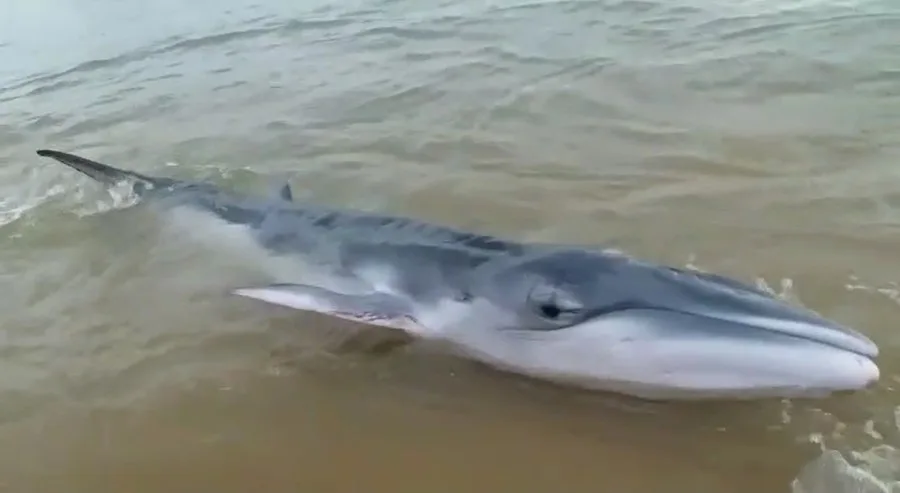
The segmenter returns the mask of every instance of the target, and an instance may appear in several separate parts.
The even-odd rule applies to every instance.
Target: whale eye
[[[555,323],[559,323],[568,322],[582,310],[582,305],[569,294],[552,286],[543,285],[539,285],[532,290],[529,297],[530,304],[535,313],[543,319]]]
[[[555,304],[551,303],[543,303],[539,307],[540,314],[546,318],[551,319],[557,319],[561,314],[563,310]]]

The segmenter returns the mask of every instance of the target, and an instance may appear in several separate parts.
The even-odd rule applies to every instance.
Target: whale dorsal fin
[[[271,180],[269,183],[270,194],[284,201],[291,202],[293,201],[293,194],[289,183],[285,180]]]
[[[284,183],[278,191],[279,196],[284,200],[289,202],[293,201],[293,197],[292,190],[289,183]]]

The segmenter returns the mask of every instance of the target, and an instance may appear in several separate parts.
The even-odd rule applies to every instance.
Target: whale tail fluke
[[[174,180],[147,176],[136,172],[124,170],[69,153],[47,149],[41,149],[36,151],[39,156],[51,158],[68,166],[104,184],[111,186],[124,182],[131,182],[136,193],[156,188],[168,186],[174,184]]]

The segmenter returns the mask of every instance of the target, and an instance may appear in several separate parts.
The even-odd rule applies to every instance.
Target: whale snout
[[[840,330],[831,325],[819,325],[775,318],[757,318],[739,321],[707,316],[661,310],[637,310],[632,313],[622,312],[617,321],[609,320],[603,323],[618,323],[634,344],[628,352],[644,365],[632,366],[636,380],[690,392],[741,396],[815,396],[841,391],[859,390],[870,386],[880,378],[880,371],[873,358],[878,353],[875,344],[865,336]]]
[[[598,317],[594,330],[609,329],[634,343],[628,352],[624,342],[618,347],[642,363],[631,367],[635,380],[709,395],[814,396],[840,391],[860,390],[878,381],[881,374],[875,360],[880,352],[878,346],[866,335],[827,319],[814,312],[727,278],[705,274],[674,273],[670,270],[664,274],[665,289],[649,289],[639,309],[611,313],[609,318]]]
[[[730,330],[746,332],[746,336],[763,338],[787,336],[803,341],[822,344],[870,358],[878,357],[879,348],[872,340],[863,334],[850,328],[842,326],[809,312],[786,305],[776,310],[771,308],[761,313],[754,311],[731,311],[712,308],[694,313],[698,317],[720,322],[723,328],[733,325]]]
[[[821,317],[815,313],[731,281],[680,275],[660,284],[634,282],[634,302],[618,304],[623,308],[602,311],[578,324],[559,330],[523,336],[518,350],[508,353],[511,366],[532,375],[601,390],[612,390],[647,398],[686,399],[729,398],[820,397],[836,392],[861,390],[879,381],[878,346],[864,334]]]
[[[525,338],[529,347],[514,352],[517,356],[510,366],[535,376],[595,389],[617,391],[651,399],[726,399],[781,397],[822,397],[835,392],[861,390],[877,382],[881,373],[872,355],[875,344],[863,336],[836,337],[831,326],[785,326],[776,320],[754,325],[687,313],[652,309],[632,309],[608,314],[564,330]],[[836,338],[846,344],[833,344]]]

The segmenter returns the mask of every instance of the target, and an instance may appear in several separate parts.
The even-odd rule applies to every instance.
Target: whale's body
[[[861,390],[878,380],[877,347],[868,337],[749,285],[722,276],[654,264],[611,251],[576,246],[525,243],[455,229],[409,218],[329,208],[295,202],[287,185],[273,196],[246,196],[208,184],[145,176],[58,151],[42,150],[37,154],[58,160],[108,185],[128,182],[139,196],[168,210],[184,210],[211,217],[240,229],[253,243],[288,263],[295,262],[317,274],[266,285],[233,288],[235,294],[271,303],[401,330],[417,338],[446,342],[463,355],[511,372],[592,389],[613,391],[650,399],[730,399],[780,397],[821,397],[837,391]]]

